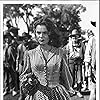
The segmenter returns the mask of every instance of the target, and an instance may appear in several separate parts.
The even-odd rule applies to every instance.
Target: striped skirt
[[[46,91],[40,87],[40,88],[35,94],[30,96],[29,94],[25,99],[26,100],[71,100],[70,96],[69,96],[68,92],[65,87],[61,85],[57,85],[56,87],[50,88],[50,91]]]

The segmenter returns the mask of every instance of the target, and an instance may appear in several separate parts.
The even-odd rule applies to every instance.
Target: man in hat
[[[86,76],[88,76],[88,87],[91,92],[90,91],[90,96],[89,100],[95,100],[96,98],[96,39],[93,32],[91,31],[93,30],[89,30],[87,31],[88,35],[88,39],[89,37],[88,43],[86,47],[85,56],[84,63],[85,61],[86,71]]]
[[[78,33],[77,29],[74,29],[72,32],[71,36],[70,34],[69,37],[70,39],[68,44],[66,45],[65,45],[63,49],[66,51],[66,55],[68,56],[68,63],[71,73],[73,77],[73,86],[72,87],[76,89],[77,90],[75,90],[77,94],[79,97],[83,97],[81,93],[80,94],[81,90],[81,88],[82,82],[81,84],[82,78],[82,64],[84,57],[84,44],[80,41],[82,40],[81,36],[82,35]]]
[[[3,76],[4,80],[4,86],[3,84],[4,88],[3,95],[4,95],[8,94],[10,90],[9,83],[9,71],[7,65],[8,67],[8,63],[6,57],[6,52],[8,48],[8,42],[9,38],[8,40],[7,35],[4,35],[3,38],[3,69],[4,73],[3,71],[4,78]]]
[[[88,90],[88,78],[85,74],[86,68],[85,67],[85,63],[83,61],[82,72],[82,82],[83,82],[81,91],[85,91]],[[85,46],[85,51],[86,49],[86,47],[88,43],[88,40],[86,39],[81,42],[83,42]],[[85,58],[85,53],[84,56]]]
[[[22,43],[18,45],[20,46],[17,47],[17,53],[16,66],[16,70],[19,74],[19,77],[21,75],[25,68],[24,67],[24,63],[25,55],[30,48],[29,47],[29,40],[31,39],[31,35],[27,34],[29,33],[23,32],[22,35]],[[20,100],[24,100],[24,94],[23,97],[21,92],[20,90],[20,95],[19,100],[22,99]],[[19,81],[20,81],[20,80],[19,79]],[[22,96],[22,97],[21,98],[21,96]]]
[[[22,35],[23,42],[20,44],[19,45],[17,48],[17,53],[16,66],[16,71],[18,71],[20,76],[20,74],[21,74],[23,70],[23,66],[24,62],[23,63],[24,57],[24,55],[25,51],[29,49],[29,46],[28,41],[31,37],[32,36],[27,33],[25,31]]]
[[[4,68],[4,82],[6,87],[7,85],[7,88],[5,88],[4,95],[8,94],[8,91],[9,93],[12,88],[12,92],[11,90],[13,96],[17,94],[18,88],[17,84],[18,86],[17,81],[17,75],[15,69],[16,65],[15,67],[16,63],[16,46],[13,41],[13,43],[12,44],[12,39],[14,42],[14,40],[13,35],[12,37],[10,33],[6,33],[8,34],[4,35],[4,38],[6,42],[8,45],[6,49],[5,53],[4,57],[5,55],[5,61],[6,61],[4,65],[5,65]],[[11,79],[11,83],[9,83],[10,81]],[[10,75],[11,78],[9,78]]]

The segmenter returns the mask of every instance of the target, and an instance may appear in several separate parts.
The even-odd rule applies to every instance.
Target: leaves
[[[6,18],[10,18],[12,21],[13,17],[14,19],[15,17],[16,25],[18,24],[16,20],[18,18],[22,18],[26,25],[27,25],[28,33],[31,31],[32,31],[32,25],[34,22],[36,20],[41,17],[41,16],[46,15],[52,20],[57,27],[62,36],[63,37],[67,35],[75,28],[79,30],[81,29],[81,28],[78,23],[82,20],[81,19],[79,15],[83,12],[87,11],[86,10],[86,7],[82,6],[84,5],[78,4],[4,4],[3,7],[4,12],[3,15],[4,20]]]

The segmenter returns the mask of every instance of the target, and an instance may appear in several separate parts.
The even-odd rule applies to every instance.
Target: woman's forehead
[[[37,25],[36,30],[37,31],[47,31],[47,29],[45,25]]]

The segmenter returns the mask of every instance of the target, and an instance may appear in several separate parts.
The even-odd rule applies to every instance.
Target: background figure
[[[75,28],[74,30],[73,30],[71,35],[69,35],[71,39],[69,40],[71,40],[63,49],[67,50],[66,51],[67,56],[68,54],[68,65],[70,69],[71,73],[73,77],[74,82],[73,80],[73,86],[71,87],[76,88],[77,92],[77,94],[79,97],[83,97],[80,92],[81,92],[82,84],[82,67],[84,56],[84,51],[85,53],[84,48],[84,44],[80,41],[83,39],[78,39],[82,37],[81,36]]]
[[[7,66],[5,67],[7,67],[6,70],[7,68],[6,73],[7,73],[6,80],[4,77],[5,84],[7,84],[9,88],[9,93],[11,91],[13,96],[17,94],[18,90],[18,83],[17,79],[18,79],[16,71],[16,49],[17,45],[15,41],[14,43],[14,36],[13,38],[9,32],[8,34],[4,36],[7,38],[8,42],[8,48],[6,49],[5,56]],[[8,93],[8,89],[7,92],[5,91],[4,95]],[[11,83],[8,82],[12,81],[11,82]],[[9,77],[10,75],[10,79]]]
[[[86,74],[88,77],[88,87],[90,91],[90,96],[89,100],[95,100],[96,98],[96,40],[93,32],[91,31],[93,30],[88,30],[87,33],[88,31],[88,35],[89,39],[88,44],[86,48],[85,57],[84,62],[85,60],[86,70]]]
[[[53,34],[58,34],[56,33],[50,33],[53,32],[52,29],[53,28],[55,28],[50,25],[54,24],[47,18],[43,17],[34,23],[35,27],[35,35],[37,40],[39,44],[36,48],[28,51],[26,56],[25,63],[25,68],[26,68],[24,72],[22,73],[20,77],[22,77],[21,81],[22,85],[21,87],[23,87],[24,77],[28,74],[32,72],[37,78],[37,82],[35,83],[39,82],[39,83],[31,92],[31,94],[24,94],[26,95],[25,100],[60,100],[70,100],[69,93],[68,95],[68,90],[70,90],[70,87],[72,83],[72,78],[68,67],[65,58],[64,60],[64,55],[62,51],[62,49],[57,48],[53,46],[52,39],[54,43],[53,36]],[[30,84],[34,84],[30,81],[28,81],[26,82]],[[49,37],[51,37],[52,35],[52,38]],[[56,43],[58,43],[57,41]]]
[[[34,49],[37,45],[37,43],[31,39],[31,35],[27,34],[29,33],[24,32],[22,35],[22,37],[21,37],[23,41],[22,41],[21,45],[20,43],[19,46],[17,48],[17,53],[16,66],[16,71],[18,72],[19,76],[20,78],[20,76],[25,69],[24,64],[24,59],[26,59],[25,55],[26,55],[29,50]],[[22,95],[21,88],[20,86],[20,96]],[[20,82],[20,79],[19,80]],[[22,97],[20,97],[20,98],[21,98]]]
[[[4,76],[3,79],[4,79],[3,83],[3,87],[4,91],[3,90],[4,95],[8,93],[9,93],[10,90],[9,85],[9,78],[8,65],[6,57],[6,51],[8,47],[8,38],[4,36],[3,45],[3,72]]]
[[[27,33],[26,32],[22,33],[22,43],[18,45],[17,49],[16,70],[18,72],[18,77],[20,77],[21,74],[21,75],[25,68],[24,68],[24,59],[25,59],[25,56],[24,56],[26,52],[29,50],[29,44],[28,44],[28,41],[32,37]],[[21,87],[20,87],[20,79],[19,79],[19,87],[20,87],[20,97],[22,95],[22,92],[21,92]],[[21,97],[20,98],[21,98]]]
[[[17,53],[16,66],[16,71],[18,71],[19,75],[23,72],[24,68],[23,70],[24,60],[24,55],[25,51],[29,49],[29,46],[28,41],[31,37],[28,33],[24,32],[22,35],[22,39],[23,39],[22,43],[18,45],[20,46],[17,47]]]
[[[81,91],[84,91],[88,90],[88,78],[85,74],[86,69],[84,60],[83,62],[82,69],[82,82],[83,82]],[[83,42],[85,46],[85,51],[86,49],[86,47],[88,43],[88,40],[86,39],[81,42]],[[85,53],[84,56],[85,58]]]

